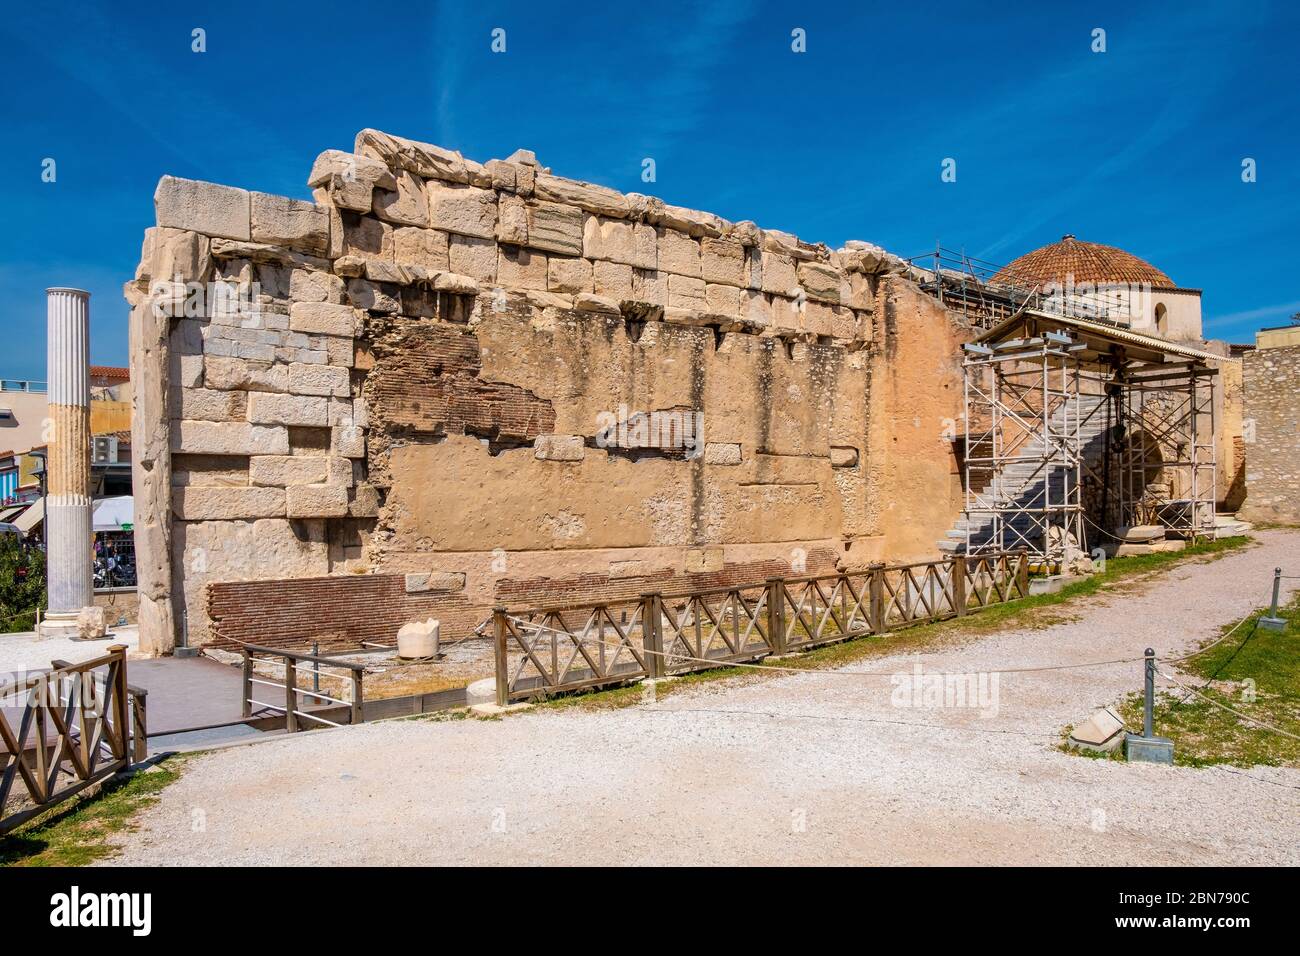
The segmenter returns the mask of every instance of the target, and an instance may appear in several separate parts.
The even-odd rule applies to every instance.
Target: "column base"
[[[48,613],[37,627],[38,638],[59,638],[83,640],[102,640],[111,637],[107,627],[107,617],[104,607],[90,606],[75,612]]]

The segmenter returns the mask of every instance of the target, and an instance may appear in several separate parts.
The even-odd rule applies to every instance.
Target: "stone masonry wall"
[[[834,250],[783,233],[552,175],[527,150],[482,165],[442,148],[364,129],[352,150],[321,153],[308,176],[314,203],[164,176],[154,196],[158,224],[147,232],[136,277],[125,289],[131,305],[142,644],[155,652],[246,634],[263,604],[309,614],[306,625],[266,616],[281,633],[307,634],[312,603],[340,614],[321,589],[370,593],[352,581],[361,574],[401,581],[404,595],[436,595],[458,608],[456,628],[500,599],[520,603],[583,592],[594,582],[682,581],[731,569],[824,567],[930,554],[959,506],[955,464],[940,431],[960,412],[958,343],[966,332],[904,278],[900,260],[865,242]]]
[[[1300,524],[1300,346],[1256,349],[1245,354],[1242,361],[1245,430],[1246,496],[1239,516],[1248,520]]]

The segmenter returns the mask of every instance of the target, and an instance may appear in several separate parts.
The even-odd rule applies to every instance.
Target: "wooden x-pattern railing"
[[[762,658],[948,618],[1028,595],[1028,555],[1020,552],[949,558],[897,566],[875,565],[860,571],[795,578],[772,578],[763,583],[668,596],[650,592],[634,602],[544,608],[515,612],[500,606],[493,611],[498,703],[692,671]]]
[[[112,645],[106,655],[76,665],[54,660],[51,671],[31,674],[0,689],[0,833],[7,832],[79,792],[145,759],[147,749],[146,692],[126,684],[126,645]],[[6,711],[16,711],[15,702],[22,708],[15,727]],[[16,809],[7,813],[12,798]]]

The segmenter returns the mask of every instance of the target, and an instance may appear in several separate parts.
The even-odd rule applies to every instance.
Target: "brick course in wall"
[[[1249,520],[1300,524],[1300,345],[1277,348],[1257,349],[1243,356],[1244,417],[1248,439],[1252,434],[1249,422],[1253,424],[1253,440],[1246,443],[1246,499],[1239,515]]]

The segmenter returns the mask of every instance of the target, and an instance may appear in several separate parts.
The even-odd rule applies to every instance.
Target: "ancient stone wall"
[[[321,590],[362,594],[351,575],[375,577],[366,587],[438,596],[460,624],[499,601],[531,603],[616,587],[681,587],[711,575],[813,571],[883,559],[929,556],[960,506],[960,489],[946,428],[960,413],[959,341],[964,335],[939,305],[904,279],[898,259],[863,242],[835,251],[783,233],[552,175],[527,151],[482,165],[437,147],[365,129],[351,152],[326,151],[311,169],[314,203],[165,176],[155,194],[157,225],[147,233],[131,300],[138,538],[143,642],[162,653],[182,634],[193,644],[247,637],[260,607],[281,604],[308,615],[300,627],[267,615],[264,630],[310,636],[312,603],[340,614]]]
[[[1245,429],[1246,495],[1240,516],[1248,520],[1300,524],[1300,345],[1273,348],[1260,348],[1246,353],[1242,360]]]

